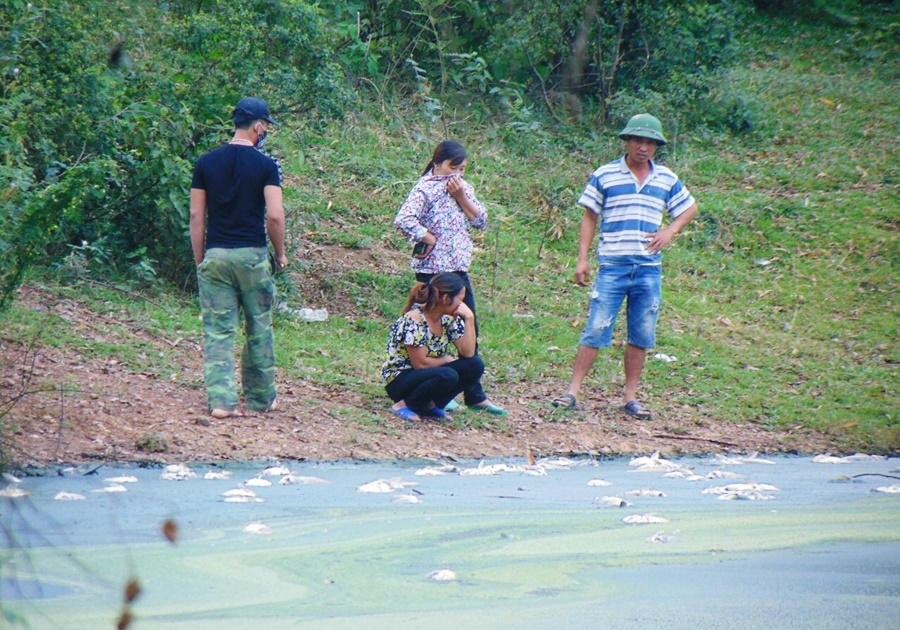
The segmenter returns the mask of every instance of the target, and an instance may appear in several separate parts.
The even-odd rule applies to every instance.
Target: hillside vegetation
[[[625,116],[647,109],[661,116],[671,143],[657,157],[678,173],[697,199],[701,214],[664,254],[664,297],[656,351],[677,360],[648,360],[641,393],[661,418],[672,408],[692,413],[697,421],[751,422],[770,429],[801,427],[828,434],[841,448],[900,451],[900,394],[897,302],[900,261],[897,132],[900,127],[897,14],[895,3],[847,3],[826,12],[812,7],[785,15],[745,12],[734,35],[735,55],[715,71],[716,81],[690,97],[717,103],[724,120],[707,111],[685,119],[662,90],[624,91],[605,108],[582,96],[575,112],[561,92],[542,93],[537,80],[512,93],[513,109],[485,105],[495,81],[485,69],[489,89],[469,94],[471,102],[420,91],[382,71],[379,82],[343,67],[346,84],[327,94],[339,116],[311,113],[301,105],[338,76],[325,72],[291,103],[269,99],[282,126],[269,145],[285,170],[291,272],[278,279],[286,307],[325,306],[332,314],[326,323],[306,324],[281,311],[276,334],[281,373],[327,388],[353,390],[382,407],[379,368],[390,322],[396,317],[414,277],[405,265],[409,247],[392,226],[393,216],[439,140],[449,135],[463,142],[471,154],[466,176],[489,211],[489,228],[478,241],[474,269],[488,390],[502,401],[505,392],[564,390],[586,313],[588,293],[572,283],[580,209],[575,202],[592,169],[622,153],[616,134]],[[116,243],[79,236],[75,239],[33,252],[21,281],[42,283],[109,313],[130,312],[170,335],[200,336],[189,274],[155,280],[160,254],[132,248],[130,261],[110,265]],[[19,343],[83,344],[68,335],[62,319],[49,329],[32,325],[29,312],[14,303],[0,315],[4,338]],[[168,103],[158,120],[179,127],[182,140],[204,134],[195,151],[228,138],[227,116],[202,121]],[[621,329],[611,350],[602,353],[583,393],[621,389]],[[259,73],[225,91],[223,81],[190,86],[199,101],[217,88],[218,109],[275,77]],[[105,180],[84,173],[39,194],[64,194],[76,213],[84,190]],[[112,355],[143,370],[166,370],[125,346],[96,346],[83,350]],[[189,181],[191,154],[183,153],[176,163],[160,161],[154,176],[178,179],[182,191]],[[163,242],[170,255],[191,264],[187,236]],[[124,184],[114,200],[124,218],[130,207]],[[155,147],[151,136],[142,141],[147,152],[173,152],[172,143]],[[323,266],[310,252],[327,250],[333,265]],[[379,428],[377,415],[347,419]],[[6,216],[4,237],[23,227]],[[546,413],[546,401],[534,400],[534,413]],[[101,209],[113,199],[92,192]],[[129,218],[133,230],[142,230],[140,214]],[[128,298],[140,289],[148,300]],[[26,198],[27,211],[41,207]]]

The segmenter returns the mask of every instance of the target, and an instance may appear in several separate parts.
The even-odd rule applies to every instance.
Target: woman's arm
[[[417,187],[414,187],[398,211],[393,224],[410,239],[417,242],[427,238],[427,236],[431,236],[432,245],[435,239],[428,231],[426,227],[421,224],[420,218],[427,205],[427,200],[424,192]]]
[[[484,206],[477,199],[474,194],[474,190],[469,184],[468,187],[471,191],[471,195],[466,193],[466,185],[460,177],[452,177],[448,183],[447,190],[450,196],[457,202],[471,224],[478,229],[483,229],[486,224],[486,212]]]
[[[449,355],[444,355],[437,357],[428,356],[427,349],[423,346],[416,346],[406,345],[405,347],[409,356],[414,369],[419,369],[435,367],[440,367],[455,360],[453,356]]]
[[[454,315],[463,320],[465,328],[463,336],[455,340],[454,343],[460,356],[464,358],[471,358],[476,354],[477,346],[475,327],[474,314],[468,306],[464,303],[460,303],[459,307]]]

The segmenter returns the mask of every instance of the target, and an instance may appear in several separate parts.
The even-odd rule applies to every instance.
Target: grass
[[[874,12],[858,26],[801,23],[771,18],[747,28],[746,58],[732,70],[729,83],[754,96],[755,131],[738,137],[702,130],[680,130],[678,147],[669,147],[667,161],[698,198],[701,215],[664,255],[664,298],[656,351],[678,358],[672,363],[649,359],[642,392],[660,410],[690,407],[700,425],[712,420],[756,423],[774,429],[802,427],[838,436],[849,448],[900,451],[897,304],[900,251],[896,134],[900,121],[896,97],[898,49],[889,27]],[[472,155],[466,177],[489,208],[490,226],[479,238],[472,272],[479,304],[483,348],[492,392],[529,390],[535,383],[561,389],[567,381],[587,307],[587,291],[571,284],[581,210],[575,202],[591,170],[622,151],[613,131],[584,124],[545,125],[540,134],[525,134],[496,123],[452,127]],[[392,226],[393,217],[443,132],[413,107],[398,101],[389,114],[366,104],[348,120],[325,127],[286,126],[272,143],[289,175],[285,190],[294,267],[305,265],[299,235],[320,244],[366,249],[380,244],[404,261],[409,247]],[[313,325],[278,317],[278,360],[287,377],[376,399],[384,397],[378,376],[387,333],[414,278],[409,270],[397,275],[360,267],[331,280],[332,295],[350,295],[349,315]],[[160,294],[151,301],[133,300],[115,289],[95,285],[68,289],[106,317],[140,318],[149,336],[200,338],[194,299]],[[42,339],[84,347],[142,370],[162,371],[167,359],[113,336],[105,342],[87,342],[59,321],[42,330]],[[620,391],[622,331],[617,331],[614,348],[602,353],[586,385],[588,390]],[[5,337],[28,337],[39,318],[15,308],[1,315]],[[377,417],[355,408],[345,414],[364,431],[384,429]],[[487,423],[493,430],[508,430],[500,423]]]

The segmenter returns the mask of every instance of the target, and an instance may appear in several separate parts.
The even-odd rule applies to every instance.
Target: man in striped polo
[[[574,409],[584,380],[596,360],[600,348],[611,346],[613,328],[621,305],[625,300],[628,330],[624,359],[625,381],[623,409],[628,415],[642,419],[651,419],[651,412],[637,399],[637,390],[647,351],[655,345],[655,330],[661,298],[661,251],[697,215],[697,206],[693,197],[671,170],[652,161],[658,146],[666,144],[660,120],[648,114],[640,114],[631,118],[619,136],[625,143],[626,154],[620,159],[601,166],[591,176],[578,202],[585,209],[580,228],[575,280],[579,286],[588,286],[590,274],[589,255],[599,220],[600,230],[597,252],[599,267],[591,297],[589,317],[580,341],[569,386],[552,404],[563,409]],[[661,228],[665,211],[672,217],[666,228]]]

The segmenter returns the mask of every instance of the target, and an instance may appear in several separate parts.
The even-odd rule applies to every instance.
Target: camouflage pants
[[[209,410],[216,409],[235,410],[238,404],[235,368],[235,336],[239,322],[239,310],[243,309],[246,339],[241,356],[241,378],[244,397],[248,408],[254,410],[267,410],[275,400],[274,339],[272,327],[272,312],[275,294],[274,271],[266,248],[245,248],[229,249],[213,248],[206,251],[204,259],[197,271],[204,339],[203,359],[205,380]]]

